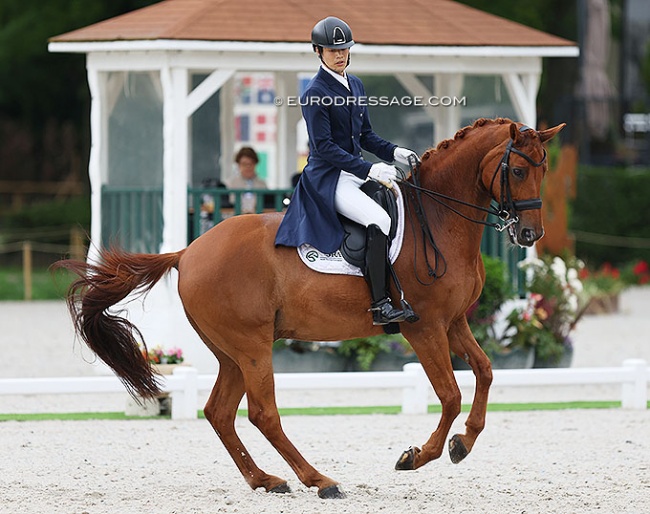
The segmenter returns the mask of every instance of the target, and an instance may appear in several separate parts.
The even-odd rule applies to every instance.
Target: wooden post
[[[84,260],[85,256],[84,238],[82,230],[78,226],[73,226],[70,231],[70,258],[77,260]]]
[[[24,300],[32,300],[32,249],[31,242],[27,241],[24,241],[22,250],[23,252],[23,270],[24,292]]]

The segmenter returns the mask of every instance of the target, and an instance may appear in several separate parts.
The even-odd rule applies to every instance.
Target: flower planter
[[[347,358],[337,354],[335,350],[331,348],[322,348],[316,351],[310,351],[298,352],[288,349],[273,350],[273,362],[274,372],[279,373],[306,372],[341,372],[346,370],[347,364]]]
[[[157,372],[162,375],[173,375],[174,369],[180,366],[189,366],[189,364],[184,363],[180,364],[152,364],[152,368]]]
[[[171,410],[172,400],[169,393],[163,393],[152,399],[146,400],[140,399],[141,404],[137,402],[129,396],[125,409],[125,414],[129,416],[148,417],[163,415],[171,415]],[[152,364],[153,370],[162,375],[172,375],[174,369],[180,366],[190,366],[186,363],[180,364]]]
[[[551,359],[543,359],[536,355],[534,359],[533,368],[567,368],[571,367],[573,356],[574,348],[566,348],[564,353],[559,360],[556,361]]]
[[[517,348],[506,352],[494,354],[491,356],[492,369],[532,369],[535,358],[534,348]],[[453,354],[451,358],[452,364],[453,370],[471,370],[471,366],[461,358]]]
[[[617,293],[607,295],[599,296],[592,298],[588,306],[585,311],[585,314],[595,315],[615,313],[619,312],[619,301],[620,295]]]
[[[394,353],[389,353],[385,352],[377,355],[370,368],[371,371],[401,371],[404,365],[410,363],[419,362],[417,356],[414,354],[410,355],[406,355]]]
[[[153,417],[161,415],[161,406],[158,398],[145,400],[140,397],[140,404],[136,400],[129,396],[126,403],[125,410],[125,416],[148,417]]]
[[[516,348],[508,352],[494,354],[491,359],[493,369],[529,369],[533,366],[535,355],[534,348]]]
[[[402,371],[405,364],[419,362],[417,357],[415,354],[409,355],[405,355],[401,353],[381,352],[376,355],[368,371]],[[351,358],[349,363],[348,370],[351,371],[363,371],[356,359]]]

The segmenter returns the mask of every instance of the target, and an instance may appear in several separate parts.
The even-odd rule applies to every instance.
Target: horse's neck
[[[423,162],[421,179],[423,187],[469,204],[487,208],[490,203],[490,197],[481,180],[481,162],[487,153],[504,140],[507,136],[495,127],[493,131],[485,127],[468,132],[463,138],[449,141],[446,147],[439,148],[427,161]],[[425,209],[444,226],[462,219],[459,215],[437,202],[427,201]],[[442,201],[469,218],[476,220],[485,220],[487,215],[484,211],[465,205],[447,200]],[[468,223],[468,234],[470,243],[473,247],[480,245],[484,225],[477,223]]]

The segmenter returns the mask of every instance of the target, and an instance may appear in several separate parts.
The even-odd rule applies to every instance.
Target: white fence
[[[622,367],[591,368],[567,368],[500,370],[493,370],[493,385],[502,387],[519,386],[594,385],[609,384],[620,384],[622,407],[632,409],[646,409],[648,400],[648,385],[650,381],[650,369],[645,360],[631,359],[623,362]],[[419,414],[427,412],[429,394],[431,386],[420,363],[405,365],[403,371],[387,372],[321,373],[287,373],[275,375],[277,390],[389,388],[403,389],[402,412],[408,414]],[[0,395],[74,394],[79,393],[105,393],[124,392],[124,387],[116,376],[104,377],[0,379]],[[163,389],[172,396],[172,419],[195,419],[197,415],[199,392],[211,391],[217,375],[199,375],[194,367],[177,367],[171,376],[163,376]],[[459,386],[470,387],[475,384],[472,371],[456,371],[455,375]]]

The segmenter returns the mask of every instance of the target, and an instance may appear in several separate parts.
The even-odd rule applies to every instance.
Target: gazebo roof
[[[349,23],[353,30],[355,41],[368,45],[445,46],[475,46],[576,47],[573,42],[467,6],[450,0],[328,0],[326,10],[320,2],[301,2],[297,0],[165,0],[159,3],[73,31],[52,38],[50,42],[94,42],[152,40],[228,41],[309,43],[309,29],[320,19],[328,15],[335,15]]]

